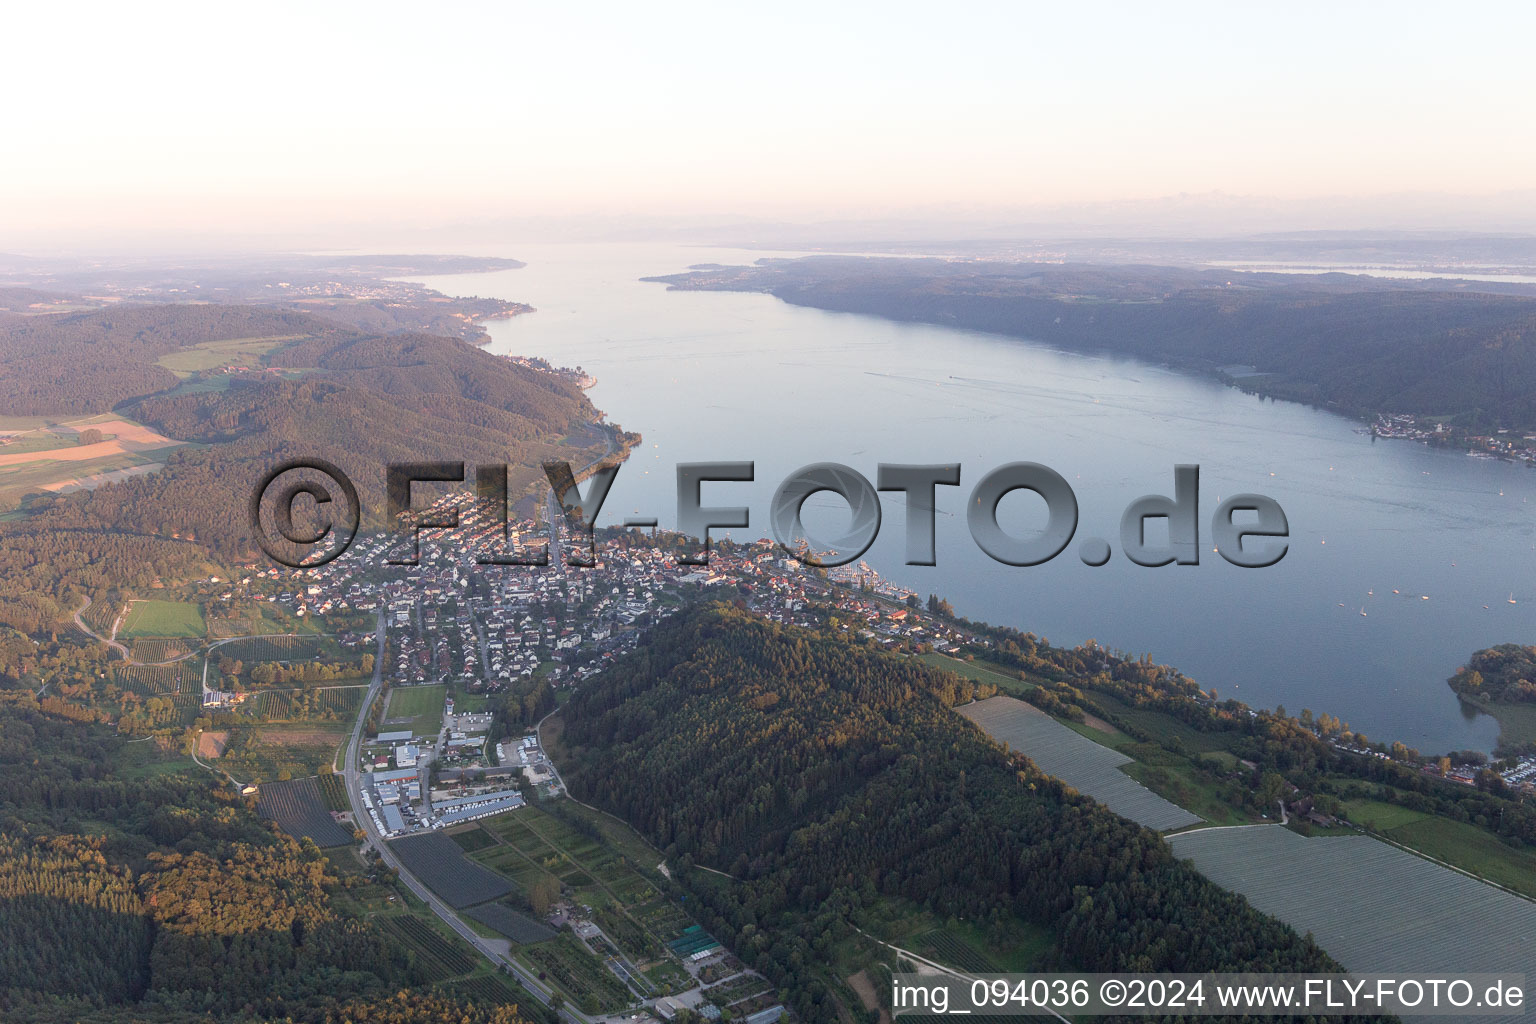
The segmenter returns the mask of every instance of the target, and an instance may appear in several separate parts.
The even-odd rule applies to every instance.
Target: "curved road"
[[[92,599],[87,595],[84,600],[84,604],[74,613],[74,621],[81,630],[93,638],[115,650],[127,661],[131,661],[128,649],[114,638],[110,639],[102,637],[93,630],[83,621],[82,614],[92,605]]]

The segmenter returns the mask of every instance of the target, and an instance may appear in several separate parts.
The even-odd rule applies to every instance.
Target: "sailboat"
[[[1367,613],[1364,607],[1362,606],[1359,614],[1363,617],[1367,616]]]
[[[1507,602],[1512,605],[1518,603],[1514,597],[1512,591]]]

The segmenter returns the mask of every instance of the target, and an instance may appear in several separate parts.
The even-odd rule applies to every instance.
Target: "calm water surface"
[[[879,462],[962,462],[962,486],[938,489],[938,566],[903,566],[904,512],[899,494],[884,496],[884,526],[866,561],[899,584],[949,597],[961,614],[1031,630],[1063,645],[1089,639],[1176,665],[1205,686],[1256,706],[1329,711],[1376,739],[1400,739],[1425,751],[1491,747],[1498,731],[1492,718],[1466,715],[1443,682],[1474,648],[1536,636],[1536,474],[1524,467],[1363,436],[1353,421],[1298,405],[1261,399],[1199,378],[1128,360],[1063,353],[1043,344],[972,332],[794,307],[768,295],[672,291],[637,279],[704,262],[746,264],[762,253],[639,243],[635,245],[507,245],[492,252],[528,261],[524,270],[419,279],[449,294],[497,296],[532,303],[539,312],[489,324],[493,351],[540,355],[559,365],[580,365],[599,379],[590,397],[610,418],[645,437],[615,481],[602,520],[642,514],[673,521],[677,462],[754,459],[756,483],[706,485],[704,504],[750,506],[753,518],[744,540],[766,535],[772,490],[792,470],[817,460],[845,462],[873,480]],[[1187,461],[1201,465],[1201,537],[1221,496],[1247,491],[1267,494],[1283,505],[1293,530],[1290,552],[1275,568],[1243,571],[1205,547],[1198,567],[1138,568],[1118,554],[1103,568],[1088,568],[1075,556],[1078,539],[1097,536],[1118,544],[1119,513],[1139,494],[1172,492],[1173,466]],[[973,545],[964,523],[965,496],[985,472],[1015,459],[1045,463],[1071,482],[1081,509],[1076,541],[1047,566],[1014,569],[994,562]],[[1004,500],[1001,521],[1020,534],[1044,524],[1044,504],[1022,492]],[[821,496],[806,517],[813,525],[845,522],[838,499]]]

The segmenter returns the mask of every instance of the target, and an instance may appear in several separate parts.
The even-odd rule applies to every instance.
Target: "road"
[[[364,851],[371,847],[378,851],[384,864],[394,870],[402,883],[463,939],[497,966],[509,968],[523,986],[544,1004],[549,1005],[553,989],[515,961],[506,956],[462,921],[457,913],[415,877],[399,860],[380,834],[361,801],[362,781],[358,766],[362,735],[369,710],[381,689],[386,662],[385,653],[386,621],[385,610],[381,607],[377,622],[377,643],[374,674],[346,748],[343,777],[355,824],[365,833]],[[593,1019],[567,1004],[561,1011],[561,1018],[583,1024],[593,1024]]]

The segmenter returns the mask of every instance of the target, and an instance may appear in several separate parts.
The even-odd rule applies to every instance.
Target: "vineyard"
[[[473,919],[488,926],[515,943],[524,944],[543,941],[554,937],[557,933],[546,925],[502,903],[498,902],[485,904],[471,909],[466,913]]]
[[[326,637],[314,635],[274,635],[243,638],[223,643],[217,649],[218,656],[251,663],[274,662],[313,661],[326,657],[334,659],[340,656],[340,648]]]
[[[451,905],[458,909],[497,898],[511,892],[511,886],[504,878],[469,860],[454,841],[439,833],[394,840],[390,846],[407,869]]]
[[[318,783],[322,798],[327,808],[333,811],[349,811],[350,808],[342,777],[334,773],[328,773],[318,776]]]
[[[463,974],[475,969],[475,961],[453,941],[440,934],[420,919],[409,914],[374,918],[415,955],[419,964],[440,979]]]
[[[465,999],[499,1006],[518,1001],[518,995],[495,975],[478,975],[470,978],[454,980],[440,985],[444,990]],[[526,1006],[521,1008],[526,1014]]]
[[[132,639],[129,647],[131,658],[136,661],[152,663],[164,662],[192,654],[193,647],[185,638],[167,638],[141,637]]]
[[[351,718],[355,715],[367,690],[367,685],[353,685],[300,690],[293,689],[257,691],[241,705],[241,713],[248,717],[266,721],[297,721],[314,720],[331,721]]]
[[[947,966],[970,972],[995,972],[998,968],[982,953],[949,931],[939,928],[917,935],[911,940],[915,950]]]
[[[448,833],[455,843],[468,854],[496,845],[496,840],[482,829],[477,826],[473,826],[465,831]]]
[[[201,713],[202,698],[200,687],[194,684],[194,689],[190,691],[184,691],[176,694],[171,698],[180,716],[181,723],[185,726],[191,726]]]
[[[168,665],[131,665],[115,662],[112,668],[113,678],[121,688],[145,697],[180,693],[201,692],[200,669],[192,660]]]
[[[262,816],[276,821],[285,831],[296,837],[309,837],[321,848],[351,844],[353,840],[351,831],[333,820],[315,777],[289,781],[266,783],[260,786],[258,793],[258,811]]]
[[[591,1013],[627,1005],[632,997],[628,989],[600,962],[567,933],[561,933],[556,938],[523,948],[522,955],[557,982],[565,991],[573,996],[584,1011]]]
[[[103,636],[109,635],[119,610],[115,603],[97,600],[82,612],[80,617],[92,630]]]

